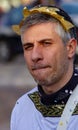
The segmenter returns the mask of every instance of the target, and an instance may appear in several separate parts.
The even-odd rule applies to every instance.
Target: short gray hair
[[[66,31],[59,21],[53,17],[48,14],[41,13],[37,12],[38,13],[34,13],[27,17],[24,22],[23,26],[21,28],[21,38],[22,40],[22,35],[26,30],[27,29],[31,27],[32,26],[43,23],[56,23],[57,27],[55,30],[59,35],[62,39],[64,43],[65,43],[71,39],[73,36],[75,39],[75,36],[72,30],[68,32],[69,31]]]

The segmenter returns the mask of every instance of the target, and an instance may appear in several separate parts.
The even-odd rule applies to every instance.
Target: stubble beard
[[[60,83],[58,82],[62,81],[63,78],[66,74],[68,70],[68,66],[66,62],[61,66],[61,64],[59,70],[55,69],[57,70],[54,70],[54,72],[50,74],[46,75],[47,76],[43,79],[39,79],[35,78],[34,79],[37,83],[38,84],[45,87],[50,87],[54,85]],[[33,74],[32,76],[34,77]]]

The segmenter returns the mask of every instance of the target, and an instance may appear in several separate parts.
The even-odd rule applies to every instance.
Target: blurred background
[[[33,79],[29,73],[25,62],[23,56],[23,51],[21,42],[20,37],[16,35],[13,31],[11,27],[14,24],[18,24],[22,18],[22,10],[24,6],[27,6],[29,9],[36,5],[41,4],[53,4],[58,6],[64,9],[72,18],[77,28],[77,37],[78,35],[78,0],[0,0],[0,130],[10,130],[10,120],[12,108],[13,108],[16,101],[19,97],[34,87],[36,84]],[[78,47],[77,47],[75,63],[76,66],[78,66]]]

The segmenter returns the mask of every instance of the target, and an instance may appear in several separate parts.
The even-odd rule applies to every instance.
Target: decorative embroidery
[[[41,103],[40,98],[40,96],[38,92],[33,92],[35,93],[29,94],[28,95],[33,102],[38,111],[40,111],[44,117],[60,117],[62,113],[65,106],[65,104],[63,105],[64,104],[54,105],[47,106]],[[78,105],[77,105],[74,111],[73,115],[77,115],[78,113]]]

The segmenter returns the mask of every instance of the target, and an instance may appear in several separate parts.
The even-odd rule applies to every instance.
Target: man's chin
[[[42,80],[38,79],[33,79],[37,82],[36,83],[42,86],[49,86],[51,84],[46,80],[44,80],[40,79]]]

